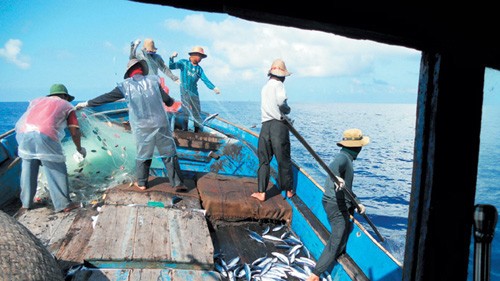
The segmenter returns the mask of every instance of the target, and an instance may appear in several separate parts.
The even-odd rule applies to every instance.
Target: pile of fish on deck
[[[260,234],[247,228],[249,237],[259,243],[265,244],[265,240],[271,241],[276,249],[276,251],[271,252],[271,256],[266,256],[258,258],[250,264],[241,262],[240,257],[235,257],[226,262],[222,253],[215,253],[215,269],[220,273],[222,277],[228,280],[283,281],[295,279],[298,280],[306,280],[309,276],[316,263],[311,258],[309,252],[302,242],[289,231],[286,231],[279,237],[269,234],[271,230],[269,226]],[[320,276],[321,281],[331,281],[332,278],[330,274],[325,273]],[[284,225],[279,225],[272,229],[272,232],[276,232],[282,229]]]

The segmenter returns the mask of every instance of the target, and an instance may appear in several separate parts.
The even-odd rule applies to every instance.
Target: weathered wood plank
[[[142,206],[127,206],[105,205],[99,217],[93,234],[90,240],[85,258],[89,262],[99,263],[107,261],[114,262],[135,262],[142,267],[146,267],[150,264],[169,263],[189,265],[189,268],[211,268],[213,264],[213,247],[207,223],[202,212],[187,210],[180,210],[169,208],[161,208]]]
[[[82,263],[84,260],[84,251],[81,250],[86,248],[89,242],[93,232],[92,219],[92,215],[97,215],[97,211],[83,209],[79,210],[67,233],[61,231],[59,235],[64,235],[64,239],[61,240],[59,249],[55,255],[59,261],[62,261],[71,263]],[[55,247],[59,240],[54,236],[51,240],[52,247]]]
[[[188,233],[184,230],[186,229],[185,223],[182,219],[180,212],[168,212],[168,220],[170,221],[169,230],[171,244],[172,246],[171,251],[171,255],[172,259],[181,262],[189,262],[190,259],[188,255],[192,252],[192,250],[188,240],[192,233]]]
[[[75,274],[73,281],[103,281],[116,280],[139,281],[163,280],[174,281],[220,281],[221,279],[220,274],[214,271],[185,270],[173,269],[88,269],[90,270],[80,271]]]

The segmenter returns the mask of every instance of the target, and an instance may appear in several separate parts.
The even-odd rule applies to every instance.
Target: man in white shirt
[[[261,115],[262,127],[259,135],[258,146],[259,167],[258,170],[258,191],[250,195],[260,201],[266,201],[266,191],[270,177],[270,163],[274,155],[278,163],[278,185],[281,190],[286,190],[288,198],[294,197],[295,192],[293,189],[293,180],[289,131],[288,127],[282,120],[282,114],[290,114],[290,108],[287,104],[287,100],[286,91],[284,85],[285,77],[291,74],[287,69],[282,59],[276,59],[273,63],[268,73],[269,79],[262,89],[261,94]]]

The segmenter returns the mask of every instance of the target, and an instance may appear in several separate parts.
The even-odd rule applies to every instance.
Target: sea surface
[[[336,144],[345,129],[358,128],[371,138],[370,144],[363,148],[354,164],[355,172],[353,190],[367,209],[367,215],[387,241],[382,244],[399,260],[403,261],[411,186],[416,104],[377,104],[339,103],[325,104],[321,103],[299,104],[290,103],[292,110],[290,116],[294,121],[295,128],[325,162],[329,163],[339,149]],[[483,110],[483,116],[476,198],[476,204],[492,204],[500,211],[500,168],[499,164],[500,154],[500,114],[497,108],[485,106]],[[260,129],[260,102],[228,102],[210,101],[202,103],[202,110],[212,113],[219,113],[220,117],[246,127],[258,133]],[[325,183],[327,174],[296,138],[292,134],[292,159],[320,183]],[[16,103],[0,103],[0,134],[11,130],[28,105],[25,101]],[[500,280],[500,224],[497,223],[494,239],[491,245],[491,280]],[[468,280],[472,280],[473,243],[471,243],[471,254]],[[360,221],[368,230],[372,229],[366,222]]]

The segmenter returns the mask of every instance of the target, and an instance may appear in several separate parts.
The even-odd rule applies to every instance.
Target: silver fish
[[[278,259],[284,263],[287,263],[285,264],[290,265],[289,259],[283,254],[282,254],[278,252],[272,252],[271,254],[277,257]]]
[[[280,225],[275,227],[271,230],[274,232],[281,230],[285,225],[283,224]]]
[[[268,225],[262,233],[262,235],[266,235],[270,230],[270,226]]]
[[[265,245],[264,240],[263,242],[263,237],[261,236],[257,233],[253,231],[249,230],[248,229],[250,238],[254,239],[256,241]]]
[[[280,238],[276,237],[272,235],[263,235],[262,238],[273,241],[278,242],[282,242],[284,241]]]

